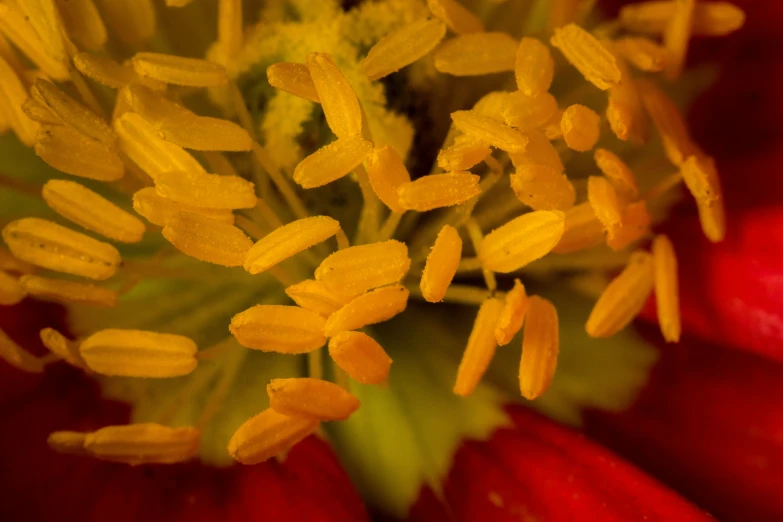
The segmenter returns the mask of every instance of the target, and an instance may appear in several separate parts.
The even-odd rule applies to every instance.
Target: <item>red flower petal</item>
[[[699,521],[710,520],[708,516],[632,466],[578,434],[524,408],[512,406],[509,410],[515,425],[512,429],[500,429],[486,442],[467,441],[459,448],[444,487],[444,495],[448,508],[443,508],[430,491],[425,491],[411,512],[411,521],[455,520],[459,522],[541,520],[552,522],[577,520],[606,522],[636,520]]]
[[[779,497],[783,487],[783,411],[780,407],[780,399],[783,395],[783,367],[751,354],[728,350],[686,339],[682,344],[661,347],[661,356],[643,393],[629,410],[620,414],[592,412],[588,415],[587,432],[706,508],[723,521],[783,520],[783,503]]]
[[[333,452],[323,440],[312,436],[296,446],[283,462],[273,461],[255,466],[235,466],[220,469],[193,463],[179,465],[132,467],[54,453],[47,447],[46,438],[54,430],[92,430],[108,424],[126,423],[130,414],[126,405],[99,399],[98,386],[77,371],[56,363],[41,376],[26,375],[14,382],[24,390],[3,384],[0,396],[0,486],[4,498],[0,505],[0,520],[105,522],[158,521],[174,522],[223,521],[261,522],[270,520],[347,521],[365,521],[368,517],[360,500]],[[13,309],[17,326],[11,333],[15,339],[28,345],[40,326],[23,322],[31,317],[42,318],[27,306]],[[0,360],[0,379],[21,374]],[[8,332],[11,313],[4,313],[0,326]]]

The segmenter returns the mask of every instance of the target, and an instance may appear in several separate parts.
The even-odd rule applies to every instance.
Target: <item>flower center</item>
[[[134,424],[108,426],[91,433],[55,432],[49,439],[53,449],[132,464],[180,462],[198,455],[214,463],[230,458],[249,465],[280,454],[327,422],[347,419],[361,406],[352,386],[384,384],[393,365],[389,354],[406,348],[385,346],[372,327],[406,314],[409,301],[471,305],[477,310],[452,387],[461,398],[473,395],[497,349],[521,335],[520,395],[534,401],[548,389],[557,368],[560,343],[559,313],[546,290],[554,278],[598,298],[584,325],[590,337],[610,337],[625,328],[639,313],[654,289],[662,335],[672,343],[680,338],[676,257],[670,240],[650,231],[677,198],[682,181],[694,198],[706,237],[720,242],[725,228],[721,190],[714,162],[692,141],[682,115],[666,93],[678,84],[690,35],[723,35],[741,26],[743,13],[725,3],[645,2],[625,7],[619,18],[590,28],[590,16],[573,0],[540,2],[543,12],[492,2],[473,12],[454,0],[365,2],[345,11],[334,2],[274,2],[262,10],[259,25],[245,27],[240,0],[219,1],[217,39],[204,61],[161,51],[176,44],[176,31],[156,31],[155,11],[149,0],[123,0],[84,10],[67,3],[33,0],[4,7],[0,29],[15,47],[0,59],[0,107],[4,123],[47,164],[80,180],[48,180],[40,190],[44,201],[62,219],[103,238],[99,239],[48,219],[26,217],[9,222],[1,233],[10,253],[0,253],[0,304],[14,304],[27,294],[71,305],[76,340],[48,328],[40,334],[53,355],[39,358],[0,336],[0,356],[24,371],[37,371],[59,359],[101,378],[107,393],[135,403]],[[265,385],[268,398],[237,399]],[[42,73],[30,75],[19,51]],[[429,313],[418,304],[407,313]],[[31,186],[0,179],[24,190]]]

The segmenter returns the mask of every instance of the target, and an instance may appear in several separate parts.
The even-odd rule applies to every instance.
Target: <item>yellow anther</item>
[[[721,186],[714,160],[710,157],[699,155],[689,156],[681,166],[681,173],[688,189],[694,197],[698,205],[700,221],[705,236],[713,242],[721,242],[725,235],[725,212]]]
[[[229,329],[240,344],[246,347],[266,351],[291,354],[306,353],[321,347],[326,343],[326,338],[323,333],[326,320],[318,313],[295,306],[273,305],[257,305],[233,316]]]
[[[84,447],[87,433],[61,431],[52,433],[48,436],[47,441],[48,446],[53,450],[59,453],[86,456],[89,454]]]
[[[360,407],[360,401],[354,395],[336,384],[323,380],[311,378],[289,378],[287,379],[273,379],[267,387],[267,391],[270,401],[270,407],[278,413],[292,417],[312,419],[321,421],[344,420]]]
[[[532,296],[529,301],[522,346],[522,355],[520,363],[519,375],[520,389],[522,396],[529,400],[533,400],[541,396],[548,389],[556,369],[559,350],[559,328],[557,310],[551,302],[538,296]]]
[[[79,353],[89,368],[96,373],[112,376],[159,378],[175,377],[191,373],[197,366],[196,354],[197,346],[192,340],[185,336],[138,330],[106,329],[91,335],[80,344]]]
[[[234,434],[228,444],[228,453],[237,461],[247,465],[258,464],[284,452],[309,435],[315,432],[320,423],[314,419],[298,417],[291,417],[278,413],[272,409],[268,408],[245,422],[239,428]]]
[[[391,285],[373,290],[352,300],[330,316],[324,327],[324,332],[327,337],[331,337],[339,333],[346,331],[356,330],[367,325],[376,324],[390,319],[405,310],[410,292],[401,285]]]
[[[30,89],[31,96],[39,103],[50,110],[64,123],[80,133],[109,146],[114,146],[117,139],[116,135],[104,120],[66,94],[52,83],[44,79],[37,79]]]
[[[525,135],[494,118],[483,115],[473,109],[472,111],[457,111],[451,114],[454,125],[463,132],[485,143],[511,153],[523,152],[527,146],[528,140]]]
[[[562,115],[561,124],[564,139],[569,148],[580,152],[584,152],[592,149],[597,142],[600,136],[600,116],[592,110],[582,105],[576,104],[567,108]]]
[[[566,212],[565,219],[565,232],[558,243],[551,251],[555,253],[568,253],[577,251],[592,247],[601,244],[604,240],[604,229],[602,224],[597,218],[589,202],[585,202],[575,206]]]
[[[586,326],[587,333],[593,337],[608,337],[615,334],[631,322],[640,312],[653,288],[654,278],[654,269],[653,256],[643,251],[637,251],[632,256],[623,272],[614,279],[604,291],[595,305],[588,319]]]
[[[650,116],[663,142],[665,152],[670,161],[676,165],[680,165],[688,157],[696,153],[696,147],[692,141],[683,117],[678,109],[665,93],[651,81],[645,80],[639,80],[637,84],[641,94],[643,103],[647,112]]]
[[[0,114],[3,114],[19,139],[27,146],[32,146],[35,142],[38,127],[38,123],[32,120],[23,112],[22,107],[27,95],[25,86],[12,67],[4,58],[0,55]]]
[[[684,63],[690,37],[691,36],[696,0],[676,0],[675,5],[674,12],[669,20],[663,35],[664,44],[668,54],[668,58],[664,72],[665,76],[670,80],[676,79],[680,74]]]
[[[34,275],[25,275],[20,278],[19,282],[27,294],[43,299],[47,299],[66,304],[72,303],[91,306],[112,307],[117,304],[117,292],[111,289],[90,284],[78,282],[46,278]]]
[[[252,274],[257,274],[265,271],[279,263],[335,235],[340,229],[339,222],[327,216],[316,216],[297,220],[278,228],[254,244],[247,254],[243,267]]]
[[[615,154],[605,149],[600,148],[595,151],[594,157],[598,167],[615,188],[619,196],[631,201],[639,197],[638,185],[635,176],[628,166]]]
[[[655,293],[658,319],[664,339],[668,342],[678,342],[681,334],[681,324],[679,302],[678,266],[675,252],[671,241],[664,235],[659,235],[653,240],[652,249],[654,268]]]
[[[406,210],[400,202],[397,190],[400,186],[411,181],[410,175],[398,153],[388,145],[380,148],[376,148],[368,157],[367,168],[368,177],[373,190],[380,200],[394,212],[402,213]]]
[[[624,60],[617,56],[617,64],[622,74],[620,82],[611,87],[609,91],[609,101],[606,111],[606,118],[614,134],[623,141],[629,140],[638,144],[645,144],[649,138],[649,123],[636,81],[631,74]]]
[[[546,92],[540,94],[535,97],[531,97],[521,91],[516,91],[508,96],[503,112],[504,120],[507,124],[522,131],[528,131],[540,128],[546,124],[558,111],[558,107],[556,99],[550,94]]]
[[[198,87],[211,87],[224,85],[229,81],[225,69],[220,65],[204,60],[150,52],[139,52],[132,59],[132,64],[135,71],[140,75],[171,84]]]
[[[346,372],[353,379],[362,384],[382,384],[387,380],[392,360],[378,343],[368,335],[361,332],[349,332],[340,333],[332,337],[329,342],[329,354],[338,366]]]
[[[387,35],[376,43],[369,51],[367,55],[360,63],[360,67],[370,80],[378,80],[411,64],[429,53],[444,38],[446,31],[446,26],[441,20],[424,18],[413,22]]]
[[[182,252],[197,259],[225,266],[242,266],[246,256],[253,243],[240,229],[229,224],[211,219],[202,215],[185,212],[179,212],[167,220],[162,232],[164,237]]]
[[[479,250],[479,256],[485,268],[496,272],[505,273],[512,272],[542,257],[548,253],[557,245],[565,230],[565,215],[558,211],[535,211],[516,218],[494,230],[484,238]]]
[[[254,207],[257,203],[254,184],[238,176],[223,176],[205,173],[201,171],[170,171],[160,174],[155,180],[157,194],[163,197],[181,203],[204,208],[221,209],[227,210]]]
[[[288,296],[298,305],[303,308],[317,313],[323,316],[327,317],[338,310],[347,303],[349,299],[338,296],[328,291],[322,283],[318,281],[309,279],[287,287],[285,291]]]
[[[613,234],[622,226],[624,208],[619,199],[616,191],[609,181],[605,178],[591,175],[588,179],[588,196],[589,202],[596,216],[606,230]]]
[[[519,279],[515,279],[513,289],[506,294],[504,307],[498,319],[494,332],[495,338],[498,344],[502,346],[508,344],[521,329],[529,306],[529,300],[524,287]]]
[[[479,185],[480,177],[469,172],[452,172],[443,174],[432,174],[401,185],[397,189],[400,204],[403,208],[423,212],[439,208],[461,204],[478,195],[481,191]]]
[[[310,100],[317,103],[321,102],[309,71],[306,65],[297,63],[281,62],[272,65],[267,68],[267,77],[270,85],[276,88],[302,98]]]
[[[3,271],[0,271],[0,306],[11,306],[16,304],[23,300],[27,293],[24,288],[19,279]]]
[[[470,76],[483,75],[514,70],[518,42],[506,33],[496,32],[477,32],[469,34],[464,34],[443,42],[434,53],[435,66],[438,71],[456,76]]]
[[[623,213],[621,226],[614,229],[609,229],[607,235],[607,244],[614,250],[621,250],[630,244],[640,239],[649,232],[652,219],[647,209],[646,201],[639,201],[626,206]]]
[[[394,283],[400,281],[408,271],[410,264],[407,247],[404,243],[394,240],[375,243],[344,248],[332,254],[323,261],[315,271],[315,278],[320,282],[330,291],[342,296],[354,296],[365,292],[370,289]]]
[[[528,145],[524,152],[520,153],[510,153],[509,157],[513,165],[518,169],[522,167],[531,165],[536,166],[546,166],[555,170],[559,173],[563,173],[565,169],[558,152],[544,133],[539,131],[533,131],[525,133],[528,140]]]
[[[340,138],[348,138],[360,135],[362,128],[362,111],[355,93],[353,89],[330,55],[325,53],[311,53],[307,56],[306,63],[320,100],[328,124],[332,131]]]
[[[89,49],[102,49],[108,37],[106,28],[96,7],[92,0],[70,0],[65,2],[55,1],[67,34],[77,43]]]
[[[492,151],[488,145],[481,141],[471,136],[461,134],[455,138],[454,143],[450,146],[444,149],[440,150],[437,159],[438,166],[447,171],[460,171],[467,170],[478,164],[488,157]]]
[[[53,353],[72,366],[82,369],[86,369],[86,364],[79,353],[78,346],[56,330],[52,328],[43,328],[39,334],[43,345]]]
[[[621,72],[616,63],[615,57],[592,35],[573,23],[560,28],[555,29],[554,34],[551,39],[552,45],[558,48],[572,65],[579,70],[586,79],[600,89],[606,90],[621,80]]]
[[[5,3],[0,5],[0,31],[26,56],[45,74],[55,80],[62,81],[69,78],[68,70],[62,57],[51,55],[36,31],[22,12],[18,11],[16,6]]]
[[[484,27],[479,17],[474,14],[461,5],[457,0],[427,0],[427,4],[429,9],[433,15],[443,21],[451,30],[457,34],[464,34],[475,33],[484,31]]]
[[[42,193],[44,199],[50,207],[63,217],[85,228],[117,241],[131,243],[141,241],[145,231],[145,226],[139,219],[123,210],[93,191],[77,183],[64,180],[50,180],[44,185]]]
[[[458,395],[465,397],[472,393],[486,371],[496,350],[497,344],[494,333],[496,326],[504,307],[503,301],[496,298],[491,298],[484,301],[480,307],[458,369],[453,392]]]
[[[58,170],[75,176],[102,181],[116,181],[124,176],[124,166],[121,159],[112,148],[81,133],[69,127],[58,125],[42,125],[39,130],[35,147],[35,152],[47,163]]]
[[[745,14],[740,8],[731,3],[722,1],[696,2],[692,22],[692,34],[703,36],[724,36],[737,30],[744,24]],[[677,8],[677,0],[664,0],[662,1],[650,1],[635,3],[621,8],[619,20],[625,28],[631,31],[656,35],[663,34],[667,27]]]
[[[654,72],[661,71],[667,63],[668,55],[667,50],[655,42],[646,37],[623,37],[613,42],[613,47],[621,56],[640,70],[650,72]]]
[[[211,219],[232,225],[234,224],[234,215],[230,209],[213,209],[198,207],[177,202],[163,197],[159,195],[154,187],[147,187],[135,193],[133,197],[133,207],[135,211],[147,219],[149,222],[159,226],[165,226],[166,222],[178,212],[194,213],[199,214]]]
[[[348,174],[361,163],[373,149],[373,144],[359,135],[339,139],[319,149],[304,159],[296,166],[293,176],[295,181],[304,188],[313,188],[325,185],[338,179]]]
[[[449,225],[443,225],[427,258],[420,282],[420,289],[425,300],[429,302],[438,302],[442,301],[450,284],[456,273],[461,257],[463,243],[456,229]]]
[[[519,200],[535,210],[551,210],[566,211],[574,205],[576,195],[574,186],[566,176],[555,168],[545,165],[535,165],[529,164],[519,166],[515,174],[510,175],[511,186]]]
[[[24,218],[7,224],[2,231],[2,236],[6,244],[15,256],[32,264],[53,270],[98,280],[106,279],[114,275],[121,261],[119,253],[114,247],[49,221],[37,218]]]
[[[109,58],[95,55],[84,52],[74,56],[73,61],[77,70],[86,76],[102,84],[112,88],[119,89],[130,83],[133,79],[134,73],[132,68],[127,65],[121,65]]]
[[[155,33],[156,25],[156,11],[152,0],[97,0],[102,14],[111,31],[112,35],[116,35],[123,43],[133,46],[140,45]]]
[[[44,366],[40,359],[34,356],[22,348],[15,342],[0,328],[0,358],[16,368],[22,371],[33,373],[39,373],[43,371]]]
[[[548,47],[536,38],[525,37],[521,40],[516,54],[515,73],[518,88],[527,96],[534,98],[548,91],[554,77],[554,62]]]

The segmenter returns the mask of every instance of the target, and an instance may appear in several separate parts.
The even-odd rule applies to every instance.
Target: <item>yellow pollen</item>
[[[197,346],[192,340],[184,336],[137,330],[108,329],[97,332],[86,339],[79,345],[79,352],[88,367],[96,373],[112,376],[162,378],[186,375],[192,372],[197,366],[196,354]]]
[[[497,341],[494,332],[504,307],[503,300],[492,298],[483,302],[480,307],[476,318],[465,350],[457,372],[456,380],[453,390],[456,394],[465,397],[471,394],[486,371],[494,355],[497,345]]]
[[[239,313],[232,318],[229,329],[239,343],[246,347],[266,351],[292,354],[307,353],[323,346],[326,342],[326,338],[323,333],[326,319],[317,313],[297,306],[271,305],[257,305],[249,309]]]
[[[403,312],[406,308],[409,295],[409,291],[400,285],[392,285],[373,290],[352,300],[330,316],[324,327],[324,333],[328,338],[345,331],[356,330],[365,326],[386,321]]]
[[[321,421],[344,420],[360,407],[360,402],[354,395],[335,384],[324,380],[309,378],[290,378],[288,379],[273,379],[267,387],[271,408],[278,413],[292,417],[310,419]]]
[[[513,289],[506,294],[504,307],[498,319],[494,332],[497,343],[501,346],[508,344],[521,329],[529,306],[529,300],[524,287],[518,279],[515,279]]]
[[[457,271],[461,257],[463,243],[456,229],[449,225],[445,225],[438,234],[434,244],[427,258],[420,282],[420,289],[425,300],[433,303],[442,301]]]
[[[52,279],[34,275],[23,275],[18,282],[27,294],[43,299],[51,300],[65,304],[75,303],[88,306],[107,307],[114,307],[117,303],[117,292],[112,289],[81,282]]]
[[[291,417],[278,413],[272,409],[268,408],[245,422],[233,435],[228,446],[228,451],[232,458],[244,464],[258,464],[284,452],[315,431],[321,423],[317,420],[301,417]]]
[[[378,80],[405,67],[418,60],[430,52],[443,38],[446,32],[446,25],[438,19],[422,19],[406,26],[401,29],[386,36],[376,43],[369,51],[367,55],[360,63],[360,67],[370,80]]]
[[[518,42],[506,33],[496,32],[476,32],[468,34],[463,34],[443,42],[436,50],[434,54],[435,68],[440,72],[456,76],[473,76],[510,71],[514,70]]]
[[[539,397],[546,391],[550,384],[555,372],[559,350],[559,330],[557,310],[551,302],[538,296],[532,296],[529,302],[522,344],[522,355],[520,363],[519,376],[521,395],[530,401]]]

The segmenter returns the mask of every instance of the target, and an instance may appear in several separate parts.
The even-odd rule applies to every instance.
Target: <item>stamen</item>
[[[652,249],[654,269],[655,293],[658,319],[664,339],[668,342],[679,342],[681,331],[681,325],[679,303],[679,290],[677,260],[672,243],[665,235],[659,235],[653,240]]]
[[[484,27],[479,17],[474,14],[461,5],[457,0],[427,0],[427,6],[433,15],[444,22],[455,34],[466,34],[480,32],[484,31]]]
[[[203,168],[195,158],[180,147],[161,139],[152,125],[136,113],[126,113],[114,121],[114,128],[119,138],[119,144],[122,151],[154,180],[164,173],[175,171],[198,172],[204,172]]]
[[[609,101],[606,111],[606,117],[613,132],[620,140],[633,142],[639,144],[645,144],[649,138],[649,124],[637,84],[624,60],[618,54],[616,62],[622,76],[621,81],[609,89]]]
[[[234,434],[228,444],[228,451],[232,458],[246,465],[258,464],[284,452],[309,435],[315,432],[319,426],[319,421],[312,419],[291,417],[277,413],[273,409],[268,408],[245,422]]]
[[[330,129],[340,138],[348,138],[360,136],[362,129],[362,111],[355,93],[353,89],[330,55],[325,53],[311,53],[307,56],[306,63],[320,100],[323,111]]]
[[[55,2],[66,30],[65,33],[77,43],[89,49],[101,49],[107,41],[107,30],[95,5],[91,0],[71,0],[66,2]]]
[[[387,380],[392,360],[377,342],[365,333],[348,331],[337,334],[330,339],[328,349],[330,355],[337,365],[356,381],[363,384],[382,384]]]
[[[241,50],[243,42],[243,21],[242,0],[219,0],[218,7],[218,40],[224,59],[229,60],[235,57]]]
[[[33,273],[37,268],[33,265],[18,259],[11,254],[8,250],[1,246],[0,247],[0,270],[25,274]]]
[[[463,132],[485,143],[511,153],[519,153],[524,151],[528,143],[527,137],[518,131],[491,117],[485,116],[474,110],[455,111],[451,115],[454,125]]]
[[[554,76],[554,62],[548,47],[536,38],[524,37],[520,42],[516,55],[515,68],[515,75],[518,88],[528,97],[534,98],[548,91]]]
[[[133,79],[134,74],[132,68],[126,65],[121,65],[111,59],[83,52],[73,56],[73,63],[77,70],[86,76],[104,85],[112,88],[119,89],[130,83]]]
[[[29,22],[41,40],[44,49],[52,58],[63,63],[66,59],[66,53],[64,47],[63,29],[58,9],[53,0],[27,0],[23,2],[15,2],[16,6],[24,14],[25,20]]]
[[[17,278],[3,271],[0,271],[0,306],[11,306],[16,304],[23,300],[26,295],[26,291]]]
[[[622,226],[623,208],[615,190],[608,180],[602,177],[590,176],[588,179],[588,196],[589,202],[596,216],[606,230],[614,234],[619,227]]]
[[[465,229],[468,234],[474,250],[477,254],[480,251],[482,243],[484,239],[484,234],[475,218],[471,218],[464,222]],[[481,266],[482,273],[487,289],[493,294],[497,288],[497,281],[494,272],[485,266]]]
[[[315,216],[292,222],[275,230],[257,242],[248,252],[243,267],[252,274],[258,274],[295,255],[335,235],[340,228],[339,222],[327,216]]]
[[[597,218],[593,209],[589,201],[575,206],[568,210],[565,215],[565,231],[560,240],[552,250],[552,252],[561,254],[574,252],[586,249],[601,244],[604,240],[604,228],[601,222]]]
[[[529,306],[529,300],[524,287],[519,279],[514,279],[514,288],[506,294],[505,303],[502,311],[499,316],[494,332],[497,343],[501,346],[508,344],[521,329]]]
[[[627,165],[615,154],[605,149],[600,148],[595,151],[594,156],[597,166],[612,184],[620,196],[629,200],[634,200],[639,198],[639,192],[636,177]]]
[[[303,308],[317,313],[325,317],[329,316],[344,306],[349,301],[332,293],[327,290],[321,282],[315,280],[309,279],[287,287],[285,290],[286,294],[298,305]]]
[[[485,267],[496,272],[507,273],[512,272],[542,257],[551,251],[560,240],[565,230],[565,215],[558,211],[534,211],[515,218],[504,225],[494,230],[484,238],[478,253]]]
[[[52,328],[45,328],[41,330],[39,335],[44,346],[60,358],[69,364],[75,367],[83,370],[87,368],[86,364],[79,353],[77,345],[69,340],[59,332]]]
[[[84,361],[91,370],[102,375],[153,378],[165,378],[186,375],[192,372],[198,364],[196,358],[197,346],[193,341],[185,336],[138,330],[106,329],[93,334],[80,344],[79,352]]]
[[[94,140],[66,126],[58,126],[42,125],[38,133],[35,148],[36,154],[47,163],[56,169],[66,173],[85,178],[101,181],[116,181],[124,176],[124,167],[121,159],[111,148],[100,142]]]
[[[17,344],[0,328],[0,358],[19,370],[32,373],[39,373],[43,371],[44,366],[40,359],[32,355]]]
[[[545,165],[538,165],[529,164],[518,166],[515,174],[510,175],[511,187],[520,201],[536,210],[556,210],[565,212],[574,205],[576,198],[576,193],[573,185],[566,175],[552,167]]]
[[[593,337],[609,337],[621,330],[627,325],[638,315],[652,290],[654,281],[654,272],[653,257],[648,253],[641,251],[636,251],[632,256],[623,272],[614,279],[604,291],[596,303],[586,323],[586,332]]]
[[[206,208],[229,210],[254,207],[257,203],[254,183],[237,176],[223,176],[206,173],[202,171],[169,171],[158,175],[155,181],[157,193],[162,197],[184,204]]]
[[[647,209],[646,201],[639,201],[626,206],[623,212],[622,222],[621,226],[607,231],[607,244],[615,251],[622,250],[630,244],[646,235],[649,231],[652,219]]]
[[[433,303],[442,301],[456,273],[461,257],[463,243],[456,229],[449,225],[443,225],[427,258],[420,282],[421,293],[425,300]]]
[[[668,23],[663,36],[665,46],[668,53],[668,60],[664,72],[665,77],[670,80],[674,80],[680,75],[684,62],[693,23],[693,18],[696,0],[676,0],[674,11]]]
[[[36,133],[39,125],[27,117],[22,110],[22,106],[27,96],[25,87],[21,80],[6,60],[0,57],[0,111],[7,120],[19,139],[27,146],[32,146],[35,142]]]
[[[402,208],[423,212],[435,209],[457,205],[463,203],[480,194],[479,181],[479,176],[466,172],[452,172],[443,174],[432,174],[420,178],[412,182],[404,183],[398,187],[399,202]]]
[[[100,5],[100,10],[113,35],[117,36],[122,42],[130,46],[138,46],[147,40],[155,33],[156,25],[156,13],[152,0],[96,0]]]
[[[408,290],[400,285],[392,285],[373,290],[352,300],[330,316],[324,327],[324,333],[328,338],[345,331],[357,330],[365,326],[382,322],[392,318],[405,310],[409,294]]]
[[[250,348],[265,351],[292,354],[306,353],[319,348],[326,343],[326,338],[323,333],[326,320],[322,316],[315,312],[294,306],[274,305],[257,305],[234,316],[229,327],[230,331],[241,345]]]
[[[642,37],[625,37],[614,41],[614,47],[621,55],[638,69],[647,72],[657,72],[663,70],[669,58],[667,50],[648,38]]]
[[[70,77],[64,62],[57,57],[50,54],[33,27],[23,13],[17,10],[16,6],[5,4],[0,4],[0,31],[28,58],[45,74],[55,80],[62,81]]]
[[[572,23],[561,28],[556,28],[551,39],[551,44],[559,49],[570,63],[581,72],[586,79],[600,89],[605,90],[618,83],[621,79],[621,72],[617,66],[615,58],[595,37],[577,25]]]
[[[582,105],[576,104],[568,107],[562,115],[561,124],[564,139],[568,147],[579,152],[585,152],[591,150],[597,142],[600,136],[600,116],[592,110]]]
[[[27,294],[40,298],[53,300],[65,304],[73,303],[90,306],[107,307],[114,307],[117,303],[117,292],[111,289],[90,284],[46,278],[33,275],[25,275],[20,278],[19,282]]]
[[[468,34],[464,34],[445,41],[437,49],[434,54],[435,68],[440,72],[457,76],[475,76],[510,71],[514,71],[518,42],[506,33],[496,32],[479,32]]]
[[[85,228],[117,241],[131,243],[141,241],[145,231],[145,226],[139,219],[123,210],[93,191],[77,183],[64,180],[50,180],[44,185],[42,193],[44,199],[51,208],[63,217]]]
[[[336,384],[323,380],[311,378],[289,378],[287,379],[273,379],[267,387],[267,391],[270,401],[270,407],[278,413],[292,417],[319,420],[319,421],[344,420],[360,407],[360,401],[356,397]]]
[[[508,95],[503,112],[504,121],[509,125],[516,128],[521,131],[528,131],[536,129],[546,124],[558,110],[557,100],[550,94],[545,92],[535,97],[531,97],[520,91],[517,91]]]
[[[84,445],[87,433],[60,431],[62,432],[54,432],[49,435],[47,439],[47,443],[51,449],[59,453],[78,455],[88,455],[88,452],[85,450]]]
[[[198,87],[214,87],[228,84],[228,78],[225,70],[222,66],[204,60],[150,52],[139,52],[132,59],[133,68],[139,75],[151,78],[170,84]]]
[[[384,241],[384,242],[355,246],[340,250],[327,257],[315,271],[315,278],[325,286],[330,291],[342,296],[353,296],[364,293],[368,290],[400,281],[408,271],[410,267],[410,261],[406,244],[395,240]]]
[[[701,155],[695,155],[688,158],[681,166],[681,173],[686,185],[696,201],[698,206],[700,219],[705,236],[713,242],[719,242],[725,237],[725,212],[719,176],[713,158]]]
[[[197,207],[174,201],[159,195],[154,187],[147,187],[135,193],[133,197],[133,207],[135,211],[144,217],[150,222],[161,227],[165,225],[168,220],[176,214],[180,212],[199,214],[211,219],[231,225],[233,225],[235,220],[233,213],[230,209],[213,209]]]
[[[549,139],[543,132],[537,131],[532,131],[525,134],[528,139],[528,144],[526,150],[521,153],[510,153],[509,157],[513,165],[518,169],[528,165],[540,165],[550,167],[559,173],[563,173],[565,169],[561,159],[557,150]]]
[[[429,53],[442,40],[446,33],[446,26],[441,20],[424,18],[413,22],[387,35],[376,43],[369,51],[366,57],[358,65],[371,81],[378,80],[411,64]]]
[[[373,190],[380,200],[395,213],[403,213],[406,209],[401,205],[398,194],[398,188],[402,185],[411,181],[410,175],[398,153],[392,148],[388,146],[373,149],[367,160],[367,172],[370,184]]]
[[[48,108],[42,105],[32,97],[28,97],[22,105],[22,112],[29,118],[34,121],[45,124],[58,126],[63,124],[62,120]]]
[[[724,36],[737,30],[744,24],[745,14],[740,8],[728,2],[716,1],[696,2],[692,20],[692,34],[702,36]],[[677,8],[677,0],[651,1],[637,3],[625,6],[621,9],[619,18],[624,28],[630,31],[657,35],[664,33]]]
[[[455,139],[452,145],[439,151],[437,159],[438,166],[447,171],[462,171],[467,170],[478,164],[491,154],[491,148],[481,141],[471,136],[465,135],[459,135]]]
[[[301,187],[308,189],[322,186],[334,181],[348,174],[357,167],[372,150],[373,146],[372,142],[365,140],[360,134],[349,137],[341,138],[319,149],[302,160],[295,168],[293,178]]]
[[[504,306],[502,300],[495,298],[490,298],[483,302],[480,307],[458,369],[456,380],[453,390],[455,394],[466,397],[472,393],[486,371],[491,361],[497,346],[494,331]]]
[[[246,256],[253,243],[239,228],[198,214],[179,212],[166,221],[162,232],[164,237],[179,250],[188,255],[197,259],[224,266],[242,266]]]
[[[672,163],[679,166],[688,157],[696,153],[696,147],[692,142],[685,122],[679,110],[663,91],[652,82],[647,80],[639,80],[637,84],[641,94],[643,103],[655,126],[663,142],[664,149],[667,156]]]
[[[559,328],[557,310],[551,302],[539,296],[532,296],[529,301],[522,347],[522,354],[519,373],[520,389],[522,396],[529,400],[533,400],[543,395],[549,386],[556,370],[559,347]]]
[[[2,237],[13,254],[20,259],[48,269],[98,280],[106,279],[114,275],[121,261],[119,253],[113,246],[99,241],[46,220],[35,218],[24,218],[10,223],[3,228]]]
[[[281,62],[272,65],[267,68],[267,76],[269,84],[274,87],[299,97],[310,100],[316,103],[320,103],[320,99],[309,71],[306,65],[297,63]]]

